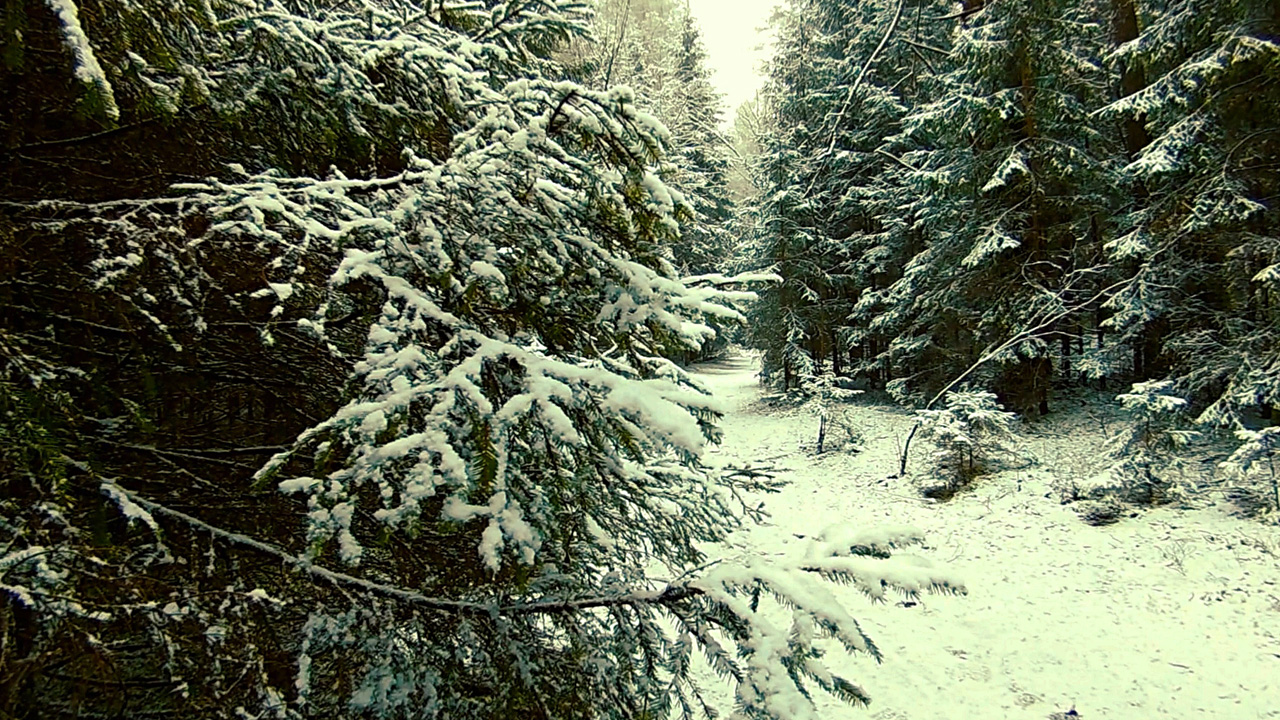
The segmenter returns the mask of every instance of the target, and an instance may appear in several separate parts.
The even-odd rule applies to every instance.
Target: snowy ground
[[[975,490],[942,505],[921,498],[909,480],[885,479],[896,470],[896,450],[910,424],[907,416],[888,407],[852,405],[852,414],[867,438],[863,452],[812,454],[799,448],[817,432],[813,415],[763,406],[753,359],[743,357],[701,366],[697,373],[731,408],[723,423],[726,443],[710,456],[711,464],[773,463],[791,483],[781,494],[767,496],[770,524],[741,531],[712,553],[724,557],[798,555],[822,528],[840,521],[860,527],[908,524],[925,530],[929,547],[915,552],[957,572],[970,591],[961,597],[925,596],[921,605],[872,604],[854,590],[834,588],[884,654],[884,663],[831,653],[832,666],[873,696],[870,709],[853,709],[824,696],[819,699],[825,718],[874,718],[880,720],[976,720],[1048,717],[1074,709],[1083,720],[1222,719],[1280,718],[1280,528],[1234,517],[1222,506],[1193,509],[1157,508],[1107,527],[1086,526],[1051,490],[1049,470],[1087,466],[1101,454],[1102,428],[1092,432],[1081,418],[1040,424],[1026,446],[1040,464],[980,480]],[[723,685],[716,697],[727,703],[732,693]],[[719,684],[704,667],[709,686]]]

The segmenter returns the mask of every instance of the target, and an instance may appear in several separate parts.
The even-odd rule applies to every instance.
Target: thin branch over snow
[[[934,395],[922,409],[929,410],[942,398],[979,368],[1022,342],[1038,337],[1040,333],[1050,330],[1063,320],[1073,314],[1091,306],[1099,300],[1111,296],[1112,292],[1132,282],[1132,280],[1122,280],[1103,288],[1084,301],[1049,314],[1042,320],[1012,335],[1002,343],[994,344],[973,363]],[[905,475],[909,451],[911,442],[920,426],[919,421],[912,426],[904,443],[899,459],[899,476]],[[1067,295],[1069,287],[1057,292],[1054,299],[1059,299]]]
[[[693,579],[685,583],[671,584],[659,589],[565,600],[553,600],[501,605],[430,597],[416,591],[384,584],[325,568],[268,543],[212,525],[190,515],[149,500],[110,481],[104,481],[101,486],[124,507],[137,507],[149,513],[173,518],[228,542],[272,556],[306,573],[336,585],[359,590],[414,606],[449,613],[490,616],[495,614],[509,616],[569,613],[598,608],[647,605],[669,606],[691,597],[707,594],[709,588],[729,577],[757,572],[749,568],[724,568],[707,578]],[[963,583],[942,572],[874,559],[852,559],[833,557],[810,558],[794,569],[852,582],[871,597],[881,599],[886,588],[895,587],[911,595],[924,590],[964,593]],[[909,528],[860,534],[858,538],[889,538],[874,540],[874,544],[898,545],[918,540],[919,530]],[[68,459],[69,463],[83,470],[88,468],[81,463]]]
[[[832,136],[824,156],[829,156],[834,150],[838,135],[838,127],[843,118],[856,91],[863,81],[871,66],[887,44],[899,25],[905,5],[905,0],[899,0],[892,20],[885,34],[875,49],[867,59],[860,71],[854,83],[850,87],[847,93],[843,104],[833,124]]]
[[[639,605],[670,604],[704,592],[701,588],[688,584],[671,585],[659,590],[567,600],[545,601],[497,606],[485,603],[451,600],[430,597],[415,591],[384,584],[325,568],[280,548],[245,535],[217,527],[190,515],[149,500],[110,481],[104,481],[101,487],[123,507],[138,507],[149,518],[151,513],[172,518],[199,529],[232,544],[246,547],[271,556],[306,573],[334,584],[356,589],[411,605],[449,613],[484,615],[518,615],[563,613],[595,608]],[[87,466],[68,458],[70,464],[87,471]]]

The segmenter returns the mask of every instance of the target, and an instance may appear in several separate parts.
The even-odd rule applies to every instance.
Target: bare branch
[[[977,360],[940,390],[923,408],[927,410],[934,406],[938,400],[982,366],[1018,344],[1027,340],[1039,337],[1042,333],[1073,314],[1092,305],[1097,301],[1107,296],[1113,291],[1132,281],[1124,280],[1101,289],[1085,301],[1050,314],[1033,326],[1016,333],[998,345],[991,346]],[[910,444],[920,424],[916,422],[909,433],[900,455],[899,476],[905,475]],[[1067,287],[1060,291],[1056,297],[1065,296],[1071,288]]]
[[[895,162],[912,171],[916,171],[919,170],[900,158],[888,152],[881,149],[876,149],[874,152]]]
[[[704,590],[686,583],[669,585],[659,590],[638,591],[626,594],[600,596],[566,600],[540,601],[499,606],[485,603],[434,598],[415,591],[376,582],[326,568],[272,545],[242,534],[220,528],[187,514],[152,501],[120,486],[111,480],[104,480],[102,485],[151,513],[180,521],[229,543],[252,549],[271,556],[303,572],[342,588],[355,589],[413,606],[455,614],[488,616],[494,614],[512,616],[574,612],[594,608],[645,605],[669,605],[690,597],[703,594]],[[87,466],[70,458],[65,458],[69,464],[89,473]]]
[[[847,111],[854,94],[863,81],[867,73],[896,30],[901,19],[905,5],[906,0],[899,0],[895,13],[887,30],[880,42],[867,59],[861,69],[854,83],[850,86],[845,99],[833,125],[832,136],[825,155],[829,155],[833,152],[837,139],[839,125]]]
[[[986,3],[974,6],[965,8],[960,11],[948,15],[927,17],[923,19],[931,21],[947,21],[967,18],[985,9]]]
[[[952,53],[948,50],[947,50],[906,38],[901,41],[913,47],[939,54],[944,56],[948,56]]]
[[[631,0],[627,0],[624,11],[624,15],[619,25],[619,32],[612,51],[609,57],[606,73],[603,84],[605,90],[609,89],[613,73],[614,65],[624,39],[626,29],[630,16]]]
[[[853,84],[849,87],[842,105],[832,124],[830,141],[827,148],[816,160],[823,163],[833,152],[839,136],[839,128],[854,96],[864,79],[871,66],[885,47],[898,26],[902,16],[906,0],[899,1],[889,26],[880,42],[866,60]],[[814,173],[804,193],[807,198],[820,173]]]
[[[133,123],[112,128],[91,134],[69,138],[31,143],[11,148],[13,152],[28,150],[67,146],[88,143],[151,124],[158,121],[160,117],[152,117]]]

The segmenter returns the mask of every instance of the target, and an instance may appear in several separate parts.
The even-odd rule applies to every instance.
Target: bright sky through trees
[[[759,64],[768,57],[766,25],[773,10],[779,4],[777,0],[689,0],[691,11],[701,27],[713,74],[713,81],[720,92],[724,93],[728,120],[732,119],[733,113],[740,104],[751,98],[763,82]]]

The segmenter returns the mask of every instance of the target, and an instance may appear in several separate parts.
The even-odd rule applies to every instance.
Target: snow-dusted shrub
[[[1087,524],[1098,526],[1115,523],[1130,510],[1131,505],[1126,500],[1128,490],[1117,482],[1113,467],[1091,475],[1083,473],[1068,473],[1054,476],[1049,488],[1057,494],[1061,504],[1068,505]]]
[[[1112,483],[1110,473],[1110,458],[1104,453],[1097,452],[1095,444],[1091,443],[1056,451],[1051,447],[1039,465],[1051,475],[1050,487],[1058,496],[1061,503],[1066,504],[1080,500],[1095,498]],[[1105,445],[1105,436],[1099,435],[1096,439],[1096,445]]]
[[[916,416],[922,435],[934,443],[933,461],[943,483],[942,487],[934,491],[926,490],[926,494],[947,494],[964,485],[987,470],[991,461],[1011,451],[1016,414],[1004,411],[993,393],[982,391],[962,391],[947,394],[944,409],[918,411]]]
[[[1259,430],[1240,429],[1236,432],[1236,436],[1242,443],[1222,465],[1242,490],[1250,491],[1260,481],[1265,483],[1269,492],[1270,510],[1280,514],[1280,476],[1277,472],[1277,452],[1280,448],[1280,427],[1269,427]]]
[[[800,391],[808,396],[807,406],[818,419],[818,430],[813,448],[816,453],[820,454],[827,450],[844,451],[855,451],[861,448],[863,443],[862,433],[848,412],[838,409],[838,404],[847,401],[860,394],[861,390],[842,387],[841,378],[830,372],[818,375],[806,375],[802,378]]]
[[[865,445],[865,435],[853,412],[846,410],[829,411],[826,427],[824,449],[833,451],[854,452],[861,451]]]
[[[1114,493],[1109,492],[1101,494],[1097,499],[1086,499],[1075,505],[1073,509],[1083,521],[1090,525],[1099,526],[1113,524],[1119,521],[1130,506]]]
[[[1115,461],[1112,472],[1125,492],[1126,499],[1147,504],[1159,504],[1183,499],[1195,488],[1186,477],[1181,451],[1198,433],[1187,428],[1187,400],[1173,394],[1173,384],[1169,381],[1152,381],[1134,384],[1130,392],[1118,395],[1117,399],[1130,415],[1132,424],[1115,439],[1113,450]]]

